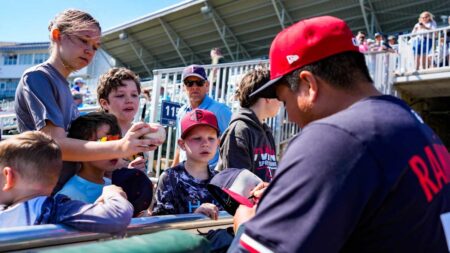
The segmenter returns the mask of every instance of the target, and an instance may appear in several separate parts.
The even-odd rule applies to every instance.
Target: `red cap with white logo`
[[[271,45],[270,52],[270,70],[271,80],[249,96],[259,95],[259,97],[272,98],[276,98],[275,88],[274,84],[278,81],[285,75],[299,68],[336,54],[348,51],[360,52],[359,51],[350,29],[344,21],[338,18],[330,16],[323,16],[302,20],[280,32],[275,38]]]

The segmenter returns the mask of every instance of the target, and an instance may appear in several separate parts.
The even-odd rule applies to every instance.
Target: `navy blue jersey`
[[[448,252],[443,228],[440,218],[441,214],[450,212],[450,161],[448,151],[433,131],[403,101],[390,96],[369,97],[356,103],[347,109],[323,119],[315,121],[306,126],[301,133],[292,140],[280,163],[277,173],[261,200],[255,217],[247,223],[238,247],[231,248],[232,252],[239,251],[267,249],[276,252]]]
[[[165,170],[160,177],[156,193],[156,203],[153,209],[153,215],[179,214],[192,213],[203,203],[212,203],[218,206],[221,211],[222,209],[209,192],[206,186],[214,175],[214,172],[208,169],[209,177],[207,180],[199,180],[191,176],[186,170],[184,166],[184,161],[176,166]]]

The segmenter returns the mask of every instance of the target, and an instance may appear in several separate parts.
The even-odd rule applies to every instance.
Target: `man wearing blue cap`
[[[335,17],[325,16],[303,20],[280,32],[273,41],[270,51],[271,80],[251,95],[276,97],[284,103],[290,120],[302,128],[302,132],[292,139],[280,162],[275,176],[260,198],[256,209],[240,205],[235,214],[235,228],[240,225],[235,241],[229,252],[449,252],[447,243],[450,239],[450,159],[448,151],[439,138],[407,104],[395,97],[381,94],[375,89],[367,68],[364,57],[359,51],[350,29],[344,21]]]
[[[231,119],[231,111],[227,105],[218,102],[208,96],[209,88],[209,82],[204,68],[199,65],[190,65],[182,71],[183,88],[188,97],[188,103],[181,107],[177,116],[178,120],[177,125],[177,140],[181,135],[181,128],[180,121],[186,114],[188,112],[194,109],[204,109],[213,112],[217,118],[220,134],[222,134],[228,126]],[[186,153],[177,147],[175,151],[174,160],[172,164],[172,167],[176,166],[179,162],[186,160]],[[214,168],[218,162],[219,156],[219,152],[217,151],[215,156],[209,163],[210,168]]]

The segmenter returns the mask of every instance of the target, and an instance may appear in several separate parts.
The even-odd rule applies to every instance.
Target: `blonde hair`
[[[419,23],[420,21],[420,16],[421,16],[425,14],[429,16],[430,18],[430,22],[434,22],[432,23],[436,22],[434,20],[434,16],[431,12],[427,11],[422,12],[419,16]]]
[[[50,32],[54,29],[58,29],[61,34],[69,35],[81,30],[92,30],[92,26],[96,26],[101,33],[101,28],[99,22],[95,19],[89,14],[80,10],[72,9],[68,9],[56,15],[54,19],[49,23],[48,29]],[[50,52],[54,43],[51,42]]]
[[[62,167],[62,155],[59,145],[49,136],[39,131],[29,131],[0,142],[0,165],[2,168],[7,166],[13,169],[25,180],[30,183],[33,182],[45,185],[46,184],[51,185],[56,184]]]

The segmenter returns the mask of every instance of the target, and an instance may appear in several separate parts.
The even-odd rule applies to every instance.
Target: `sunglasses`
[[[203,87],[203,86],[205,82],[204,80],[186,80],[188,81],[184,81],[185,86],[189,87],[193,87],[191,86],[195,85],[199,87]]]
[[[100,142],[104,142],[109,141],[118,140],[120,139],[120,135],[107,135],[101,138],[97,140]]]

